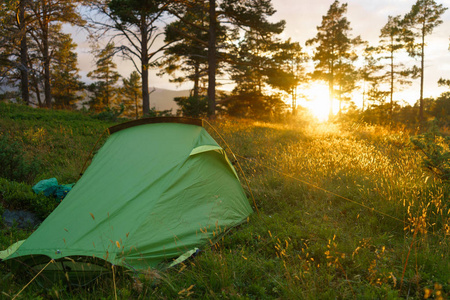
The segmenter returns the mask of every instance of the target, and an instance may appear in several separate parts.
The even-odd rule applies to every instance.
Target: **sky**
[[[378,45],[380,30],[386,23],[389,15],[404,15],[409,12],[416,0],[349,0],[339,2],[348,4],[348,10],[346,16],[352,28],[351,34],[354,38],[359,35],[364,40],[373,45]],[[306,40],[314,37],[317,33],[316,27],[320,25],[322,18],[327,12],[334,0],[272,0],[273,7],[278,11],[271,17],[271,21],[286,20],[286,27],[280,38],[300,42],[301,47],[305,47]],[[448,9],[442,17],[443,22],[426,40],[427,44],[425,55],[425,80],[424,97],[436,97],[446,90],[442,87],[438,87],[437,80],[441,77],[450,78],[450,53],[449,49],[450,27],[450,12]],[[74,36],[74,40],[79,46],[78,50],[79,56],[79,65],[83,79],[87,81],[86,74],[95,68],[94,59],[82,33],[78,31]],[[181,86],[169,82],[169,78],[156,76],[157,70],[150,70],[150,86],[154,87],[176,90],[191,88],[191,84]],[[412,105],[419,97],[419,89],[420,83],[418,79],[410,86],[406,86],[402,92],[397,93],[397,100],[405,100]],[[117,57],[116,61],[119,73],[125,77],[131,73],[134,65]],[[445,6],[450,8],[450,0],[436,0]],[[308,52],[312,50],[305,48]],[[411,58],[406,58],[411,62]]]
[[[352,29],[351,33],[353,37],[359,36],[370,44],[377,45],[379,40],[380,30],[386,23],[389,15],[404,15],[409,12],[416,0],[350,0],[339,2],[348,4],[346,16]],[[299,42],[304,46],[306,40],[314,37],[317,33],[316,27],[321,24],[322,18],[327,12],[334,0],[272,0],[273,5],[277,12],[274,17],[286,20],[286,28],[282,36]],[[437,82],[440,77],[450,78],[450,53],[449,49],[450,37],[450,12],[448,9],[442,16],[443,23],[434,29],[433,33],[426,38],[425,59],[424,97],[436,97],[446,90],[443,86],[439,88]],[[397,93],[397,100],[404,100],[409,103],[413,103],[419,98],[420,88],[420,80],[415,80],[411,86],[405,86],[402,92]],[[446,7],[450,7],[450,0],[437,0],[437,4],[442,4]],[[407,57],[408,62],[413,58]]]

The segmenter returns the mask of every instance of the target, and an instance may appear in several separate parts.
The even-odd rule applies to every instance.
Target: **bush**
[[[411,142],[419,149],[423,152],[424,156],[423,161],[423,166],[429,170],[439,178],[445,182],[450,182],[450,137],[441,135],[436,124],[433,124],[428,131],[428,132],[411,138]]]
[[[41,162],[36,158],[25,160],[25,153],[21,145],[17,142],[7,135],[0,135],[0,177],[7,178],[10,180],[21,182],[32,183],[36,176],[39,172],[41,166]]]
[[[191,97],[178,97],[174,98],[174,100],[181,109],[178,111],[181,112],[183,116],[197,118],[206,116],[206,115],[208,108],[208,98],[203,96],[197,97],[189,96]]]
[[[0,199],[3,203],[6,208],[16,210],[25,210],[30,211],[36,213],[39,217],[43,219],[47,217],[56,207],[58,203],[55,199],[51,197],[47,197],[43,195],[38,195],[33,192],[31,186],[24,183],[14,182],[4,178],[0,178]]]
[[[144,115],[144,117],[168,117],[173,116],[171,112],[171,110],[165,110],[159,111],[154,107],[150,108],[150,109],[148,114]]]
[[[122,103],[117,110],[117,108],[113,108],[105,107],[105,109],[99,113],[93,116],[94,118],[105,121],[116,122],[121,114],[124,112],[124,106]]]

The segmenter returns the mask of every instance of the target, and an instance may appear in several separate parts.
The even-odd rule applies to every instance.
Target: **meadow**
[[[223,117],[212,121],[204,127],[226,150],[237,169],[255,212],[245,223],[234,229],[213,246],[204,248],[195,258],[163,272],[149,270],[137,278],[127,273],[104,279],[85,288],[70,289],[62,282],[57,282],[47,290],[34,283],[20,291],[32,278],[23,278],[10,271],[4,264],[0,264],[0,287],[2,298],[11,299],[20,292],[19,299],[136,299],[169,299],[178,298],[201,299],[425,299],[448,299],[450,294],[450,186],[422,167],[423,154],[409,141],[419,130],[404,127],[390,128],[359,123],[319,123],[302,119],[288,118],[278,122],[268,122]],[[54,177],[63,183],[75,182],[92,148],[104,130],[116,122],[102,120],[95,116],[76,112],[40,110],[22,106],[0,103],[0,147],[7,148],[12,144],[22,160],[24,175],[16,180],[0,178],[0,198],[3,208],[31,210],[44,218],[57,204],[31,192],[31,186],[39,180]],[[1,228],[0,249],[4,249],[14,242],[27,237],[33,229],[21,229],[3,224]]]

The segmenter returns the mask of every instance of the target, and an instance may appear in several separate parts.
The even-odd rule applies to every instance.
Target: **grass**
[[[447,299],[450,292],[450,221],[449,187],[421,168],[422,157],[410,142],[410,136],[416,133],[402,128],[390,129],[362,124],[319,124],[297,120],[287,120],[282,123],[268,123],[257,121],[226,118],[214,121],[213,125],[226,141],[237,156],[261,214],[253,214],[246,223],[235,229],[211,248],[205,248],[199,256],[165,272],[151,270],[137,278],[118,274],[113,278],[105,278],[95,285],[74,291],[65,289],[63,283],[56,283],[49,291],[32,284],[20,295],[24,298],[113,299],[117,293],[117,298],[164,299],[180,298],[215,299],[323,299],[372,298]],[[55,177],[61,182],[75,182],[88,153],[102,132],[111,124],[80,113],[38,110],[20,106],[0,104],[0,133],[6,132],[22,143],[28,154],[37,155],[45,167],[35,180]],[[0,269],[1,287],[5,298],[14,296],[28,281],[18,277],[2,265]],[[14,228],[3,228],[0,243],[2,249],[32,233]],[[206,125],[206,128],[220,144],[224,144],[214,131]]]

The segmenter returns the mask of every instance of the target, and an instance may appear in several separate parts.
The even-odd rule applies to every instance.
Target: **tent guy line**
[[[235,156],[250,162],[252,162],[257,164],[265,168],[273,171],[279,174],[305,184],[319,190],[323,191],[327,193],[345,200],[363,207],[377,213],[395,220],[407,225],[405,221],[373,208],[358,202],[345,197],[330,191],[306,181],[293,176],[282,172],[274,168],[264,164],[257,162],[251,160],[243,156],[235,154],[237,155]]]
[[[235,154],[229,145],[219,132],[205,119],[202,119],[206,124],[210,126],[213,130],[225,144],[226,148],[228,148],[236,161],[242,174],[251,195],[255,208],[259,216],[260,214],[256,202],[248,181],[237,158],[238,157],[250,163],[255,163],[265,168],[273,171],[279,174],[297,181],[312,187],[316,189],[320,190],[345,200],[363,207],[377,213],[395,220],[400,222],[405,225],[408,225],[405,221],[385,213],[376,209],[363,204],[340,195],[330,191],[306,181],[282,172],[274,168],[256,161],[248,159],[248,158],[241,155]]]
[[[56,262],[52,259],[28,282],[12,299],[13,300],[15,300],[30,284],[46,269],[50,264]]]

